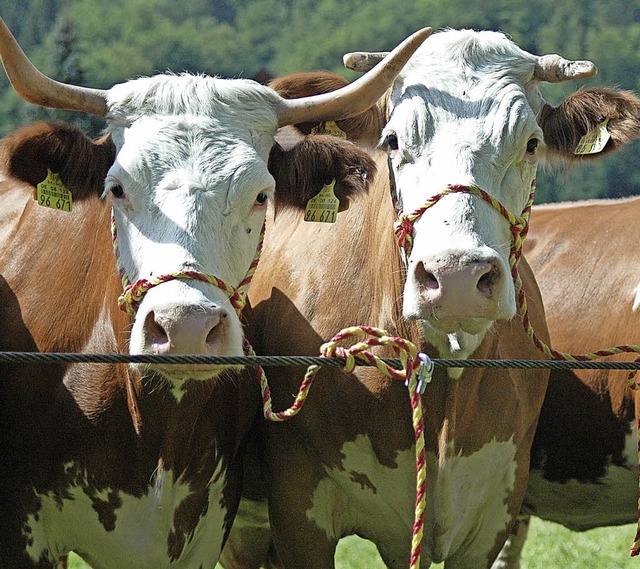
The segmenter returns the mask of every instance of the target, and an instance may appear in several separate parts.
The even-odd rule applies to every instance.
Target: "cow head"
[[[235,288],[244,279],[256,253],[266,213],[266,203],[273,195],[277,183],[267,167],[277,127],[302,121],[349,117],[372,105],[384,93],[406,61],[430,32],[427,28],[415,34],[396,49],[374,77],[364,77],[339,92],[292,101],[285,100],[272,89],[247,80],[228,80],[194,75],[163,75],[121,83],[106,91],[64,85],[47,78],[32,66],[4,24],[0,19],[0,54],[11,82],[22,97],[38,105],[88,112],[107,118],[108,131],[115,146],[115,157],[104,182],[104,195],[112,201],[121,269],[131,283],[191,272],[211,276]],[[187,353],[221,355],[242,355],[242,327],[238,314],[230,302],[228,290],[201,280],[179,277],[150,288],[139,302],[132,326],[130,353]],[[210,377],[219,370],[190,368],[161,370],[172,377]]]
[[[451,186],[480,188],[518,217],[527,203],[535,179],[538,162],[551,156],[565,161],[579,159],[574,153],[580,139],[606,119],[611,138],[603,150],[614,149],[640,133],[638,100],[631,94],[602,89],[579,91],[556,108],[546,103],[539,91],[538,84],[591,77],[597,70],[589,61],[568,61],[556,55],[538,57],[522,50],[501,33],[449,30],[432,35],[408,62],[385,98],[365,114],[338,123],[349,138],[369,147],[376,139],[387,153],[388,165],[401,210],[407,214],[420,209],[433,198]],[[466,357],[478,346],[493,321],[512,318],[516,312],[515,294],[509,263],[512,235],[510,225],[499,211],[475,193],[455,191],[444,196],[420,215],[410,229],[414,243],[406,260],[407,272],[403,296],[403,315],[408,319],[422,321],[426,337],[445,356]],[[370,71],[385,54],[359,53],[345,55],[345,66],[358,71]],[[294,87],[300,77],[280,80],[273,86],[287,97],[311,94]],[[316,80],[316,91],[323,92],[340,86],[343,80],[324,75]]]

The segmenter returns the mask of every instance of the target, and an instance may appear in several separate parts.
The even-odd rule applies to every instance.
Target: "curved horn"
[[[343,58],[343,63],[345,67],[354,71],[362,73],[371,70],[387,56],[389,52],[352,52],[344,55]]]
[[[537,80],[555,83],[570,80],[582,79],[591,77],[597,74],[597,69],[594,63],[588,60],[570,61],[556,54],[541,56],[537,58],[534,76]]]
[[[49,78],[36,69],[24,53],[3,20],[0,17],[0,56],[7,75],[17,93],[25,100],[39,106],[76,111],[81,111],[104,117],[107,113],[106,91],[63,84]]]
[[[339,120],[350,117],[363,112],[373,106],[389,87],[417,48],[427,39],[432,32],[432,28],[423,28],[409,37],[393,50],[385,60],[374,70],[339,90],[309,97],[294,99],[282,99],[276,111],[278,115],[278,123],[280,127],[287,125],[305,122],[328,120]]]

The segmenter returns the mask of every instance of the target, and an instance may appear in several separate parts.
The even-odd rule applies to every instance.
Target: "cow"
[[[385,92],[398,70],[431,30],[421,30],[398,47],[381,72],[369,75],[337,93],[290,102],[256,82],[170,74],[134,80],[104,91],[61,84],[38,72],[0,19],[0,55],[13,86],[22,97],[35,104],[96,114],[107,118],[106,136],[94,143],[73,126],[38,123],[9,135],[0,146],[0,300],[0,350],[135,354],[240,356],[245,353],[241,316],[246,286],[254,269],[269,198],[274,197],[280,206],[301,207],[322,188],[326,176],[334,179],[336,197],[345,208],[351,196],[363,192],[376,171],[371,158],[350,142],[316,137],[286,151],[273,143],[277,127],[301,120],[343,118],[366,109]],[[259,406],[259,390],[255,373],[228,366],[199,363],[70,364],[0,363],[0,427],[4,466],[0,475],[0,564],[4,569],[51,568],[71,550],[79,554],[96,569],[112,567],[141,569],[214,567],[232,522],[240,495],[243,447]]]
[[[591,62],[566,60],[556,55],[538,57],[522,50],[500,32],[449,30],[434,33],[415,53],[384,99],[366,114],[336,123],[350,141],[370,150],[380,172],[365,198],[356,200],[334,225],[305,222],[303,215],[289,208],[267,214],[268,225],[263,257],[248,295],[253,309],[250,334],[257,353],[267,355],[317,355],[321,345],[346,326],[371,325],[412,341],[433,358],[543,359],[528,335],[519,316],[510,260],[515,234],[526,234],[526,223],[509,223],[496,200],[516,217],[527,210],[539,160],[574,161],[577,142],[600,125],[599,105],[619,109],[610,119],[608,149],[620,145],[625,107],[638,101],[609,89],[580,90],[556,107],[545,102],[538,89],[539,82],[587,78],[597,71]],[[375,368],[361,366],[350,376],[331,366],[321,369],[300,412],[288,421],[264,424],[263,452],[269,516],[277,556],[285,568],[333,568],[336,543],[352,533],[373,541],[387,567],[409,566],[416,482],[414,437],[407,387],[385,377]],[[436,368],[424,394],[427,496],[420,567],[443,561],[448,569],[490,567],[516,522],[527,486],[531,447],[549,376],[545,369]],[[275,410],[291,406],[304,372],[270,365],[266,370]],[[525,257],[518,264],[531,324],[542,341],[548,341],[541,297]],[[325,92],[344,84],[338,78],[324,73],[301,82],[299,75],[278,80],[271,85],[287,98],[312,94],[298,84]],[[259,563],[265,552],[251,551],[246,536],[256,529],[243,519],[232,533],[224,561],[231,568],[240,554]],[[383,54],[349,54],[347,64],[365,69]],[[256,498],[242,510],[263,521]],[[327,129],[312,120],[298,126],[303,133]],[[404,248],[399,247],[392,228],[395,222]],[[302,251],[300,244],[312,242],[315,249]]]
[[[562,525],[574,531],[631,523],[637,520],[638,484],[637,393],[628,387],[627,372],[618,370],[552,370],[549,384],[532,449],[530,478],[523,506],[523,518],[501,556],[501,568],[517,568],[528,527],[528,516],[533,515]],[[640,344],[636,321],[640,298],[639,294],[640,270],[627,256],[629,244],[634,242],[636,212],[640,213],[640,197],[612,200],[600,200],[547,204],[533,208],[531,227],[525,250],[541,289],[553,348],[573,354],[583,354],[622,345]],[[628,110],[626,121],[640,122],[640,106]],[[616,356],[616,360],[634,359],[633,353]]]

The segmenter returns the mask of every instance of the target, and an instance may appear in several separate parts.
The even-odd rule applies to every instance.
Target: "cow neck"
[[[134,317],[144,296],[152,288],[168,281],[177,279],[186,280],[199,280],[213,285],[227,293],[230,301],[237,313],[239,318],[246,303],[246,293],[258,264],[265,233],[265,223],[263,223],[255,255],[244,278],[236,288],[215,276],[197,271],[185,270],[180,270],[149,279],[141,278],[132,283],[127,275],[121,260],[114,214],[112,210],[111,221],[111,228],[113,245],[117,268],[122,284],[123,292],[118,299],[118,307]]]

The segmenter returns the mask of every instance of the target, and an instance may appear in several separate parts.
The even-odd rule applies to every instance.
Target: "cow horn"
[[[33,66],[2,19],[0,17],[0,56],[8,77],[17,93],[25,100],[38,106],[76,111],[81,111],[104,117],[107,113],[106,91],[64,84],[51,79],[43,74]]]
[[[343,58],[343,63],[345,67],[354,71],[363,73],[371,70],[387,56],[389,52],[352,52],[344,55]]]
[[[582,79],[591,77],[597,74],[597,69],[594,63],[586,60],[572,61],[563,58],[555,53],[549,55],[541,56],[537,58],[534,76],[538,80],[555,83],[570,80]]]
[[[282,99],[277,110],[279,126],[315,121],[330,120],[339,120],[350,117],[365,111],[374,105],[389,87],[404,66],[416,50],[427,38],[432,33],[432,28],[423,28],[406,39],[389,54],[375,69],[339,90],[314,96],[295,99]]]

